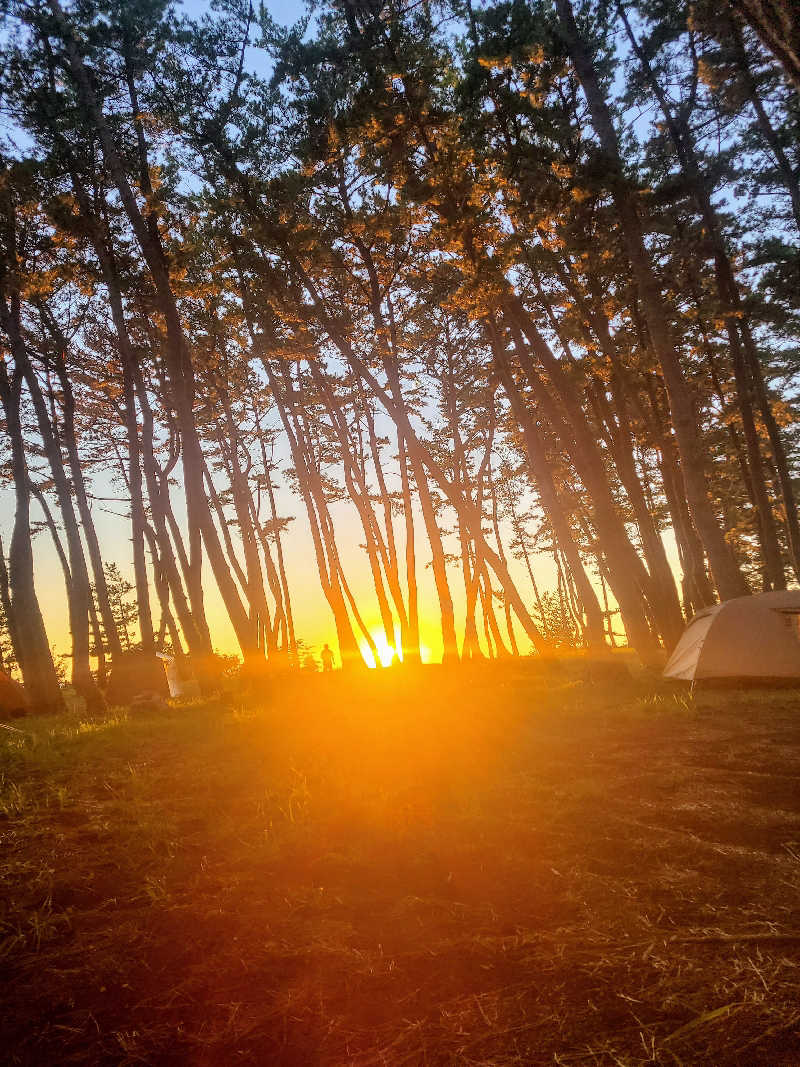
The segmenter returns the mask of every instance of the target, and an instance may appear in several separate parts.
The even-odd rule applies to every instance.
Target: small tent
[[[695,682],[716,680],[787,681],[795,678],[800,685],[800,590],[785,590],[732,599],[700,611],[690,622],[669,659],[663,673],[665,677]]]

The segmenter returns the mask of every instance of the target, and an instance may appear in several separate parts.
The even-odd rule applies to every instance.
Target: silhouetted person
[[[327,642],[323,647],[321,654],[322,666],[323,672],[328,672],[333,670],[334,662],[334,655]]]

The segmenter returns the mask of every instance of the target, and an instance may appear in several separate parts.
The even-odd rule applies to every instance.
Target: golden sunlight
[[[474,1064],[800,1064],[800,789],[800,33],[800,0],[518,0],[372,3],[356,0],[163,0],[0,0],[0,181],[0,1003],[0,1064]]]
[[[399,627],[395,633],[395,641],[393,645],[389,644],[383,631],[378,629],[370,632],[370,637],[378,653],[377,662],[372,651],[363,639],[360,642],[361,651],[368,668],[375,669],[380,666],[384,668],[403,662],[403,655]],[[421,641],[419,646],[421,663],[431,662],[433,656],[432,649],[426,644]]]
[[[389,667],[395,662],[402,661],[402,649],[398,650],[400,642],[396,641],[398,648],[393,647],[389,644],[383,631],[376,631],[371,635],[377,649],[380,665],[383,667]]]

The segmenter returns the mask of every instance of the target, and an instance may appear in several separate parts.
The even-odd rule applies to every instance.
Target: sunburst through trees
[[[518,655],[564,645],[598,650],[627,641],[648,664],[674,644],[688,616],[717,599],[781,587],[800,577],[800,544],[794,468],[800,205],[797,89],[789,63],[739,5],[516,3],[324,3],[288,30],[247,0],[225,0],[193,18],[161,0],[3,2],[1,104],[5,125],[0,162],[0,376],[9,514],[0,570],[4,664],[18,664],[34,705],[57,709],[62,701],[36,569],[46,538],[59,561],[68,603],[71,682],[90,707],[101,704],[104,666],[131,645],[206,658],[217,640],[206,602],[213,584],[246,666],[304,659],[295,616],[297,588],[318,582],[332,620],[343,667],[421,660],[421,620],[436,619],[444,662]],[[115,502],[128,531],[122,546],[103,534],[95,502],[104,495]]]

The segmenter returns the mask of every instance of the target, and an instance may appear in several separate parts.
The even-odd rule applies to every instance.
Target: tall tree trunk
[[[609,488],[602,460],[595,442],[591,439],[580,411],[568,409],[569,427],[564,421],[539,375],[516,320],[513,316],[509,321],[516,355],[546,419],[569,451],[570,456],[591,498],[594,518],[608,560],[616,598],[625,616],[632,643],[645,662],[654,662],[658,654],[646,616],[644,604],[652,582],[628,537]],[[560,371],[549,349],[531,321],[522,318],[526,338],[536,345],[536,351],[552,380],[556,382],[562,400],[573,406],[566,384],[559,379]],[[662,624],[665,637],[669,638],[668,624]],[[602,636],[602,618],[598,629]]]
[[[100,546],[89,503],[75,431],[75,400],[65,360],[67,342],[51,315],[45,311],[42,316],[58,350],[54,352],[53,361],[61,388],[63,417],[63,439],[69,465],[71,480],[88,550],[98,605],[106,635],[106,641],[112,658],[120,652],[121,648],[110,606]]]
[[[686,498],[678,451],[673,437],[668,428],[668,422],[658,404],[652,383],[647,384],[652,416],[648,421],[650,434],[659,454],[659,465],[673,528],[681,554],[684,573],[684,598],[695,611],[714,603],[714,594],[706,569],[703,547],[694,525]]]
[[[280,576],[272,555],[268,536],[256,512],[255,504],[251,499],[250,503],[251,511],[251,523],[260,543],[267,575],[267,581],[275,603],[275,609],[273,615],[272,643],[276,652],[285,653],[291,650],[288,625]]]
[[[787,157],[780,140],[771,123],[757,86],[746,50],[741,28],[735,19],[730,19],[728,24],[740,75],[743,81],[747,95],[756,116],[758,128],[771,153],[782,182],[790,197],[793,217],[800,232],[800,176]]]
[[[186,596],[168,526],[167,505],[160,481],[160,469],[155,458],[154,419],[143,376],[139,368],[132,363],[133,377],[142,417],[141,451],[154,534],[158,550],[159,566],[172,598],[181,628],[190,652],[199,655],[207,654],[211,649],[204,616],[200,616],[199,623],[190,606]]]
[[[32,711],[45,713],[56,713],[66,710],[48,641],[35,586],[30,520],[30,490],[20,415],[22,370],[15,367],[10,380],[4,360],[0,360],[0,398],[5,412],[6,428],[11,448],[11,469],[16,501],[14,523],[9,553],[8,584],[10,610],[8,615],[17,646],[15,650]],[[0,324],[6,329],[7,304],[4,298],[0,303]]]
[[[274,537],[283,601],[285,608],[288,632],[289,651],[295,654],[297,653],[297,643],[295,633],[291,598],[285,563],[274,491],[269,467],[265,467],[265,475],[269,501],[271,519],[274,531]]]
[[[148,208],[146,217],[141,211],[127,175],[124,163],[94,90],[72,27],[58,0],[48,0],[54,23],[61,37],[78,94],[88,120],[97,133],[104,159],[153,280],[158,304],[166,325],[166,360],[181,438],[183,472],[190,546],[189,599],[192,605],[202,605],[202,548],[204,544],[222,598],[243,652],[250,647],[249,621],[230,573],[204,493],[202,451],[193,412],[194,380],[191,362],[170,277],[169,263],[160,238],[157,219],[153,209]],[[129,67],[128,75],[139,159],[139,182],[145,195],[153,198],[145,139]]]
[[[404,663],[419,659],[418,619],[413,632],[402,590],[392,510],[392,500],[386,484],[371,405],[359,381],[359,390],[362,397],[371,457],[383,510],[386,551],[384,567],[390,592],[400,623],[401,645]],[[410,525],[411,547],[411,560],[414,556],[413,535],[413,517],[410,513],[410,501],[408,520]],[[410,583],[415,586],[415,575]],[[403,473],[401,469],[401,484],[403,480]]]
[[[161,564],[158,548],[158,538],[150,523],[146,523],[144,533],[150,552],[157,597],[159,602],[161,617],[156,638],[156,649],[163,650],[165,633],[169,632],[173,653],[177,658],[185,654],[178,627],[170,607],[170,584],[164,569]]]
[[[63,572],[67,594],[69,597],[72,580],[69,563],[50,508],[43,492],[31,483],[31,492],[39,504],[45,518]],[[94,597],[90,595],[89,600],[89,617],[91,632],[94,642],[94,655],[98,662],[97,677],[97,682],[101,690],[105,688],[107,680],[106,661],[103,631],[94,601]]]
[[[90,581],[71,493],[55,428],[51,423],[40,384],[30,361],[16,315],[9,314],[3,297],[3,325],[8,334],[17,367],[22,373],[30,394],[44,451],[47,457],[56,491],[67,541],[71,579],[67,589],[69,618],[72,641],[72,660],[71,679],[76,692],[86,701],[87,711],[94,712],[103,708],[105,702],[92,677],[90,665],[89,619]]]
[[[137,601],[137,610],[142,648],[146,651],[153,651],[154,643],[144,547],[144,529],[146,521],[143,499],[134,387],[131,366],[134,359],[126,327],[118,270],[112,249],[107,222],[93,208],[91,199],[79,174],[71,147],[55,123],[52,127],[53,137],[68,165],[74,193],[83,223],[98,259],[108,294],[113,323],[117,336],[123,371],[123,391],[125,406],[126,443],[129,457],[127,479],[131,496],[131,517],[134,573]],[[81,486],[78,497],[80,514],[86,531],[99,605],[112,657],[122,651],[108,602],[108,593],[99,548],[81,477],[76,476],[75,470],[81,471],[77,448],[71,448],[70,439],[74,442],[74,433],[70,432],[68,439],[69,459],[75,482]],[[63,390],[69,389],[69,399],[74,411],[74,399],[62,355],[58,367]],[[48,65],[51,92],[55,95],[56,75],[51,58]],[[55,319],[48,314],[48,321],[55,327]],[[67,417],[70,430],[75,420]],[[60,345],[62,353],[66,352],[66,343]]]
[[[131,499],[131,521],[138,618],[143,647],[147,648],[153,636],[144,546],[148,526],[144,502],[140,461],[144,469],[163,573],[171,588],[183,630],[191,649],[198,653],[210,652],[210,642],[204,641],[203,629],[196,626],[185,598],[166,527],[166,519],[158,479],[154,448],[154,419],[143,375],[136,358],[126,323],[118,267],[111,248],[108,225],[93,209],[90,199],[76,168],[72,165],[71,176],[75,195],[100,265],[106,287],[123,370],[123,389],[128,458],[128,483]],[[137,395],[142,415],[142,434],[140,443],[136,412]],[[60,144],[71,160],[69,148],[61,138]]]
[[[749,375],[744,348],[752,341],[743,311],[738,287],[727,250],[719,218],[711,200],[708,183],[701,173],[690,128],[686,119],[676,117],[670,104],[632,30],[622,4],[620,11],[631,44],[650,86],[659,102],[673,146],[703,222],[714,256],[716,286],[729,343],[750,473],[750,489],[755,507],[767,579],[772,588],[785,589],[785,577],[772,506],[768,496],[759,439],[754,418],[750,375],[761,377],[761,370],[757,357],[751,358]]]
[[[673,645],[682,631],[682,622],[674,579],[660,534],[646,500],[634,459],[634,438],[629,415],[624,367],[610,329],[596,281],[590,275],[588,296],[582,291],[570,260],[551,253],[550,258],[557,276],[575,302],[580,312],[579,323],[587,345],[594,349],[593,336],[608,364],[608,379],[613,402],[613,412],[602,387],[593,391],[610,435],[609,445],[619,477],[635,515],[657,604],[656,613],[665,628],[666,645]],[[548,303],[548,311],[554,330],[558,325]],[[565,353],[569,355],[569,346],[562,340]],[[543,230],[539,229],[540,238],[544,237]],[[537,282],[541,297],[545,296]]]
[[[222,404],[229,445],[227,460],[228,471],[233,502],[244,553],[246,573],[246,593],[250,607],[251,618],[256,615],[269,624],[269,613],[256,537],[250,516],[252,496],[244,475],[239,465],[238,456],[239,437],[227,393],[223,391]],[[257,642],[250,654],[258,653]]]
[[[509,400],[516,421],[520,428],[531,475],[540,497],[541,504],[553,530],[555,538],[565,555],[578,587],[586,618],[586,632],[589,645],[599,650],[604,644],[602,616],[595,592],[588,578],[569,524],[569,519],[560,499],[552,477],[552,471],[541,435],[533,418],[527,410],[503,349],[502,341],[498,338],[493,346],[495,365]],[[544,610],[526,552],[526,562],[537,600],[540,616],[544,621]]]
[[[618,382],[618,355],[609,334],[607,321],[602,311],[592,313],[592,319],[604,334],[603,346],[610,356],[613,349],[611,383],[614,406],[613,411],[600,382],[591,378],[587,385],[588,396],[596,409],[599,425],[606,427],[608,450],[614,461],[617,473],[633,510],[640,535],[647,568],[639,571],[643,587],[665,643],[670,649],[678,640],[684,627],[674,581],[661,538],[648,507],[635,464],[633,445],[624,393]],[[582,463],[579,468],[586,466],[595,446],[589,435],[583,432],[584,417],[577,401],[566,388],[566,378],[550,359],[546,365],[551,374],[555,371],[555,385],[573,425]],[[551,326],[568,361],[576,366],[570,345],[565,337],[547,296],[537,278],[536,282],[540,298],[546,307]],[[614,523],[615,530],[610,531],[604,514],[594,507],[595,515],[604,528],[603,540],[611,536],[621,544],[626,553],[625,542],[630,540],[624,528],[619,522]],[[602,471],[602,484],[610,489],[601,458],[598,454],[592,478],[598,479]],[[546,356],[544,345],[538,344],[537,351],[541,359]]]
[[[466,660],[483,658],[476,624],[476,611],[480,587],[480,574],[473,557],[468,529],[457,517],[457,525],[461,555],[461,563],[465,597],[465,618],[461,657]],[[458,415],[456,402],[452,346],[447,325],[445,320],[445,344],[447,364],[443,377],[444,405],[450,434],[453,444],[453,457],[452,468],[454,485],[466,496],[470,496],[466,456],[458,425]],[[480,501],[476,506],[480,511]]]
[[[800,25],[794,0],[729,0],[730,7],[738,18],[755,30],[764,45],[781,65],[786,75],[796,90],[800,93]]]
[[[318,517],[312,485],[312,475],[308,468],[302,448],[281,397],[281,385],[266,354],[261,354],[261,362],[266,372],[277,410],[287,437],[297,477],[299,490],[305,505],[310,527],[321,586],[333,614],[342,666],[345,670],[363,666],[364,662],[350,620],[340,584],[338,567],[335,561],[326,556],[326,544],[323,534],[321,517]]]
[[[0,538],[0,600],[14,660],[15,660],[21,671],[23,652],[16,619],[12,602],[8,571],[2,538]]]
[[[288,267],[308,294],[329,338],[355,373],[380,403],[402,433],[406,450],[413,468],[414,462],[422,463],[454,508],[463,515],[487,562],[497,576],[510,600],[522,626],[536,648],[540,650],[547,648],[548,644],[532,619],[504,563],[486,542],[482,532],[482,518],[471,504],[452,484],[441,467],[417,436],[404,405],[396,402],[353,348],[328,314],[313,280],[288,247],[285,252]],[[243,181],[242,176],[237,173],[237,181]]]
[[[577,29],[570,0],[555,0],[562,34],[583,89],[612,183],[612,192],[625,248],[638,284],[652,345],[661,366],[669,397],[675,434],[680,451],[687,497],[695,525],[706,549],[720,596],[724,599],[748,594],[749,590],[717,519],[707,492],[705,451],[697,426],[696,412],[674,343],[660,285],[644,241],[641,221],[638,214],[637,201],[625,176],[617,135],[608,106],[589,52]]]
[[[255,397],[251,396],[258,442],[261,454],[264,477],[270,508],[270,512],[283,604],[288,632],[288,649],[291,654],[297,655],[297,648],[291,599],[285,563],[274,489],[271,474],[272,464],[267,460],[266,446],[260,420],[260,413],[256,404]],[[269,553],[265,540],[264,547],[265,556]]]
[[[124,412],[128,461],[128,481],[131,504],[131,529],[134,576],[138,619],[142,648],[151,652],[155,650],[155,637],[153,627],[145,549],[145,529],[147,521],[144,503],[140,447],[135,398],[135,384],[127,360],[123,359],[123,378]]]
[[[416,571],[416,557],[415,528],[405,435],[399,425],[396,430],[397,439],[398,463],[400,471],[405,533],[405,562],[408,612],[408,635],[403,644],[404,662],[419,663],[421,657],[418,602],[418,591]]]
[[[331,425],[338,439],[346,487],[360,518],[365,538],[365,547],[372,576],[387,645],[393,649],[395,644],[394,621],[383,581],[383,572],[390,574],[391,570],[385,546],[374,513],[366,484],[352,453],[346,418],[325,376],[321,371],[316,360],[309,360],[308,365],[312,378],[319,389],[321,398],[330,418]]]
[[[499,556],[507,565],[507,559],[500,529],[498,500],[497,493],[490,466],[488,474],[488,486],[491,502],[492,524]],[[514,656],[519,656],[519,650],[514,631],[512,615],[507,599],[503,596],[503,603],[506,626],[511,651]]]
[[[410,461],[425,526],[432,554],[432,568],[439,602],[443,645],[443,663],[458,663],[458,648],[453,605],[446,568],[446,559],[425,469],[418,455],[412,450],[410,454]]]

